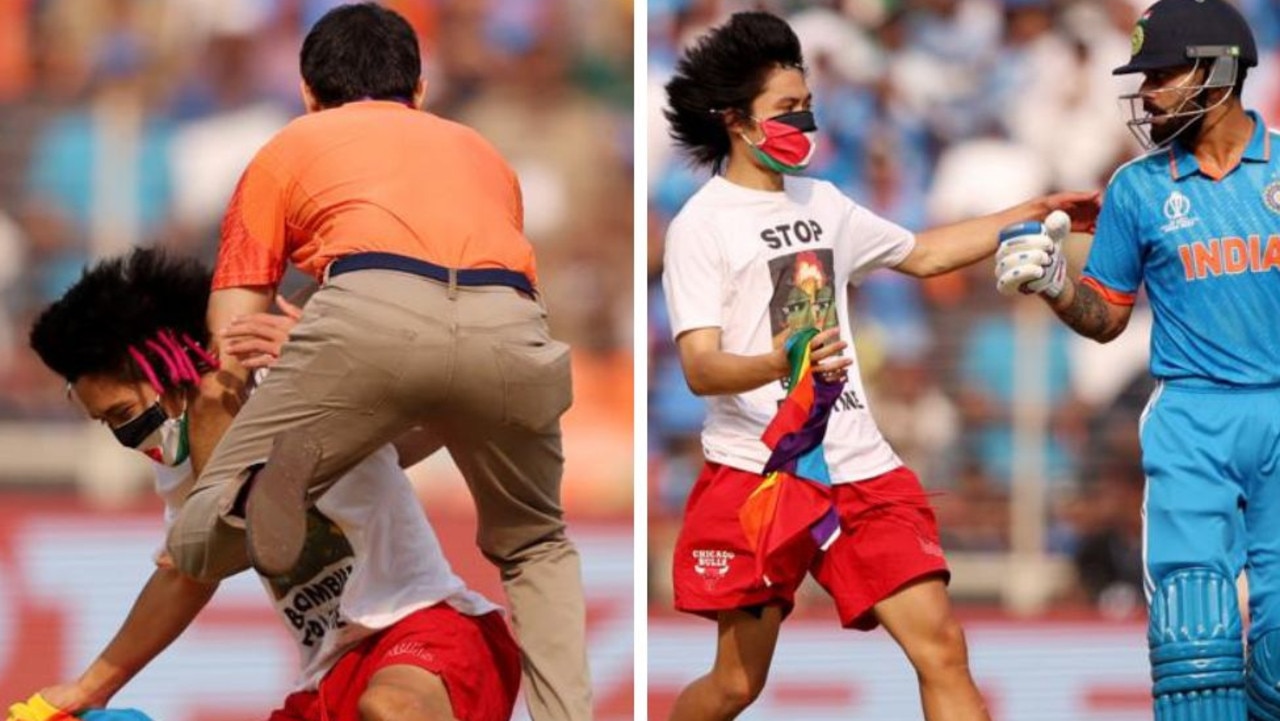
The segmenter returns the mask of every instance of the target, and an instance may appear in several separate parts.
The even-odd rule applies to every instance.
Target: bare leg
[[[417,667],[404,665],[392,665],[377,671],[372,677],[367,688],[361,695],[358,705],[360,721],[456,721],[446,687],[439,676]]]
[[[944,582],[936,576],[923,578],[907,585],[875,606],[874,610],[881,623],[902,648],[917,672],[925,721],[991,721],[984,702],[974,683],[969,670],[967,650],[962,629],[953,617]]]
[[[675,702],[669,721],[729,721],[737,717],[758,697],[764,686],[775,648],[782,618],[781,607],[767,606],[759,616],[740,610],[722,612],[719,616],[719,629],[716,659],[711,671],[686,686]]]

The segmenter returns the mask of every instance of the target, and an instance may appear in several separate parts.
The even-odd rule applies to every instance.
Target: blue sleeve
[[[1126,294],[1135,294],[1142,282],[1143,272],[1142,240],[1139,233],[1134,189],[1125,176],[1117,174],[1106,191],[1093,242],[1082,275],[1092,278],[1107,289]]]

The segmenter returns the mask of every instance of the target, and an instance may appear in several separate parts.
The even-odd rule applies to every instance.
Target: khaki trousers
[[[522,652],[526,694],[533,721],[577,721],[591,719],[591,697],[585,645],[585,610],[578,553],[566,536],[559,494],[563,464],[559,418],[572,402],[568,346],[550,338],[543,305],[503,286],[454,287],[397,271],[362,270],[332,278],[310,299],[277,364],[238,414],[195,485],[169,535],[169,550],[180,570],[199,578],[219,578],[246,567],[243,522],[226,517],[250,465],[266,460],[275,436],[285,430],[301,430],[322,447],[322,457],[311,487],[316,495],[373,451],[423,424],[440,438],[464,476],[477,507],[479,548],[500,570]]]

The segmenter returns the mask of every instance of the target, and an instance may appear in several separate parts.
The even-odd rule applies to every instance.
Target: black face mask
[[[767,119],[774,122],[782,123],[802,132],[814,132],[817,130],[815,117],[811,110],[803,110],[784,113]]]
[[[163,425],[169,417],[158,400],[145,411],[132,419],[117,427],[111,429],[118,441],[126,447],[136,449]]]

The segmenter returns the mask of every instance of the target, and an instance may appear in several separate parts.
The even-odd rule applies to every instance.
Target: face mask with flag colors
[[[816,149],[816,123],[812,111],[806,110],[787,113],[762,120],[754,118],[764,135],[763,141],[753,142],[743,133],[742,137],[751,147],[754,154],[763,165],[779,173],[792,174],[804,170],[810,163]]]
[[[154,404],[141,414],[120,426],[112,429],[118,441],[123,445],[140,451],[157,462],[169,466],[176,466],[184,462],[189,456],[188,427],[186,410],[178,418],[169,418],[161,403],[158,399]]]

